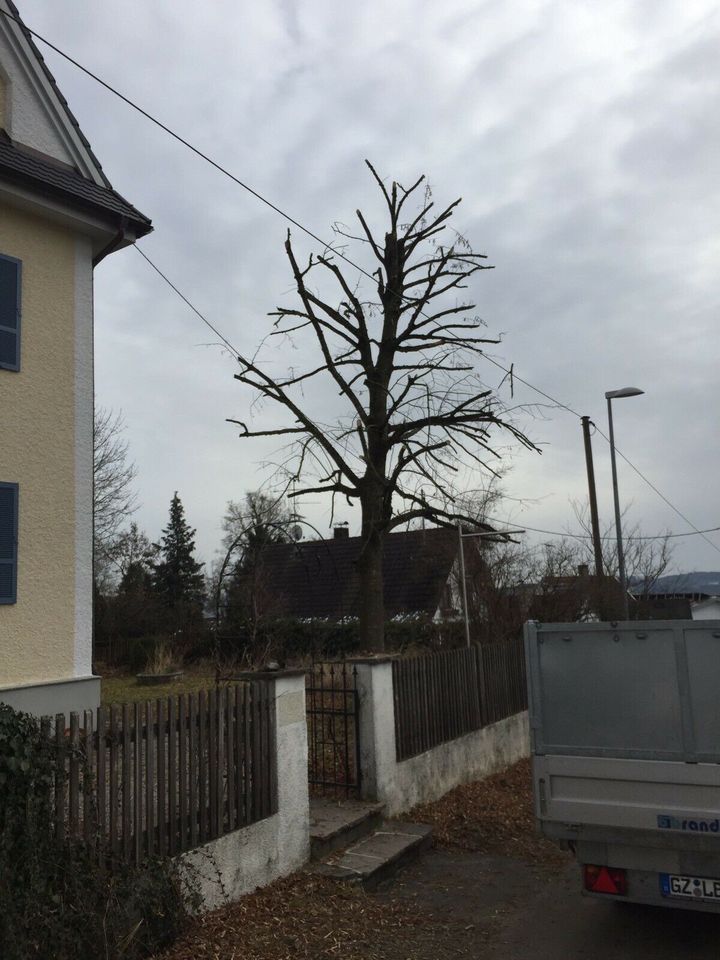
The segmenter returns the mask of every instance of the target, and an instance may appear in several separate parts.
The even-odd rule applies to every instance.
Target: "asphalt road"
[[[720,916],[694,912],[601,901],[580,896],[576,865],[552,869],[519,861],[470,853],[436,850],[429,852],[390,883],[386,893],[411,899],[448,924],[448,937],[457,936],[457,957],[475,956],[480,960],[671,960],[717,960],[720,955]]]

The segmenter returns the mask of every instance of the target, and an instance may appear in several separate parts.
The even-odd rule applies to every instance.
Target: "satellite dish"
[[[294,525],[291,530],[291,534],[294,541],[298,541],[302,539],[303,534],[302,529],[300,525]]]

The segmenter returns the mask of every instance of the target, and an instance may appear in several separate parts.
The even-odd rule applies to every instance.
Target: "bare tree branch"
[[[537,449],[513,422],[475,369],[484,346],[500,341],[480,334],[484,323],[474,314],[475,306],[456,297],[478,272],[488,269],[485,254],[475,254],[462,236],[455,234],[448,245],[440,241],[460,201],[456,200],[436,212],[429,190],[403,226],[399,220],[409,201],[420,201],[421,176],[407,189],[395,182],[386,184],[369,161],[365,161],[385,201],[388,219],[383,231],[375,231],[362,212],[357,211],[362,243],[367,243],[377,263],[375,299],[367,299],[349,281],[327,250],[300,266],[288,235],[285,247],[300,304],[275,309],[275,334],[306,336],[321,356],[284,376],[270,377],[255,357],[249,362],[241,357],[238,381],[287,410],[294,422],[286,428],[252,428],[238,419],[242,437],[297,436],[296,458],[283,467],[286,476],[307,478],[302,493],[339,495],[360,503],[362,514],[362,549],[358,564],[362,586],[361,635],[370,650],[383,647],[382,540],[387,531],[418,518],[445,525],[472,518],[454,507],[454,480],[463,464],[472,463],[492,473],[488,463],[500,457],[490,444],[490,431],[502,431],[529,449]],[[303,384],[333,383],[342,401],[332,424],[321,424],[302,390]],[[435,492],[428,498],[420,489],[422,485]]]

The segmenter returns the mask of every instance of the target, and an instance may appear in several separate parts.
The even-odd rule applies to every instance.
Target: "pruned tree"
[[[94,520],[94,555],[95,579],[99,586],[106,587],[107,581],[112,579],[112,570],[119,533],[122,527],[137,509],[137,495],[132,485],[138,473],[136,467],[129,459],[129,444],[124,438],[126,428],[122,413],[99,407],[94,412],[93,510]]]
[[[299,300],[295,306],[279,306],[269,315],[275,318],[272,336],[310,335],[318,359],[281,377],[270,375],[260,357],[238,357],[241,370],[235,377],[263,398],[285,408],[290,422],[276,429],[253,429],[243,422],[241,437],[290,436],[295,442],[295,459],[287,470],[288,478],[305,481],[289,495],[326,493],[360,503],[362,547],[358,563],[361,586],[360,637],[364,649],[384,649],[384,612],[382,578],[382,539],[389,532],[419,518],[446,526],[465,519],[452,481],[462,463],[492,470],[490,463],[500,458],[491,441],[491,430],[498,428],[527,447],[534,446],[512,422],[512,417],[478,373],[475,365],[487,345],[499,342],[482,335],[483,321],[473,313],[475,304],[458,299],[472,277],[487,267],[484,254],[474,253],[467,241],[448,227],[460,199],[437,213],[422,176],[407,189],[394,181],[388,188],[369,162],[368,167],[381,192],[388,221],[382,240],[358,209],[359,237],[339,228],[341,239],[361,242],[376,264],[373,273],[374,297],[365,300],[330,248],[301,265],[288,235],[285,247]],[[330,424],[314,413],[308,393],[320,382],[331,384],[341,399],[343,410]],[[322,295],[315,283],[328,287]]]

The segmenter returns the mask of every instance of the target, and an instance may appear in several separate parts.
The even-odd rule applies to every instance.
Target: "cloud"
[[[490,333],[505,332],[497,354],[525,378],[603,424],[605,390],[637,381],[648,395],[617,407],[619,445],[699,525],[717,524],[711,478],[718,470],[716,365],[718,216],[717,46],[720,20],[709,0],[593,5],[513,0],[339,4],[323,0],[240,5],[224,0],[200,7],[185,0],[151,4],[130,0],[120,7],[76,0],[71,13],[48,0],[24,0],[26,21],[127,93],[324,238],[335,220],[353,223],[355,208],[380,209],[362,160],[369,156],[384,174],[406,181],[425,171],[440,202],[464,196],[456,226],[497,265],[471,288]],[[157,537],[174,490],[179,489],[206,560],[216,547],[224,502],[260,485],[258,465],[279,445],[239,440],[224,418],[249,415],[249,399],[233,378],[233,359],[211,343],[214,338],[131,250],[105,261],[96,276],[97,392],[102,405],[123,408],[140,474],[142,524]],[[241,350],[251,350],[267,331],[266,312],[289,297],[292,284],[282,248],[287,225],[281,218],[48,52],[48,60],[115,186],[155,220],[156,233],[143,244],[153,258]],[[572,521],[567,498],[583,496],[585,477],[579,422],[563,411],[546,411],[547,419],[526,419],[527,431],[543,445],[544,455],[518,454],[507,487],[513,495],[537,502],[522,515],[529,525],[562,529]],[[622,493],[647,531],[683,525],[626,467],[621,468]],[[679,565],[717,568],[719,556],[696,538],[677,548]],[[602,511],[610,517],[608,451],[595,439]],[[314,397],[330,416],[338,406],[332,389]],[[329,523],[325,504],[307,506],[319,528]],[[301,352],[286,345],[275,359],[279,370]],[[293,228],[298,250],[306,254],[314,245]],[[518,383],[516,400],[530,402],[538,398]],[[503,374],[488,366],[487,380],[498,383]],[[261,420],[275,416],[266,406],[256,413]]]

